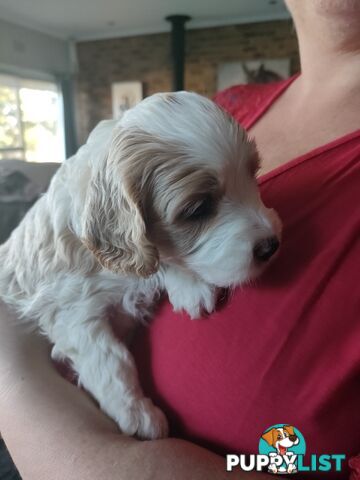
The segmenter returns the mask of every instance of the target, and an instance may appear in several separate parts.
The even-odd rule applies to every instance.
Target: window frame
[[[65,121],[63,107],[63,96],[61,86],[55,77],[49,77],[45,79],[36,78],[8,73],[4,73],[0,71],[0,86],[4,86],[15,90],[16,98],[17,116],[20,133],[20,141],[21,145],[18,147],[0,147],[0,162],[3,155],[12,152],[21,153],[21,157],[20,160],[27,162],[26,155],[26,147],[24,123],[21,106],[20,89],[23,88],[31,88],[39,90],[42,90],[41,85],[44,90],[51,90],[57,93],[59,97],[58,100],[59,108],[58,117],[58,121],[60,125],[62,149],[62,160],[66,159],[65,150]],[[48,88],[49,86],[54,88]]]

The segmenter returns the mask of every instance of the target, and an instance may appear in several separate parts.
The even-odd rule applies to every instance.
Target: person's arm
[[[115,424],[103,414],[87,395],[59,376],[49,360],[49,347],[45,339],[22,332],[22,328],[16,326],[16,317],[0,302],[0,431],[24,480],[63,480],[94,479],[129,480],[136,479],[177,480],[240,479],[245,476],[239,472],[230,474],[225,471],[225,462],[223,458],[193,444],[179,439],[169,439],[154,441],[140,441],[120,434]],[[263,478],[263,475],[247,474],[245,479]]]

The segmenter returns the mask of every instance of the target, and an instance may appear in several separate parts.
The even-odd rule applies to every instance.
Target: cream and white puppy
[[[106,413],[115,420],[123,432],[145,438],[159,438],[167,435],[167,418],[142,393],[133,359],[126,346],[115,339],[106,317],[107,307],[115,306],[123,323],[148,318],[160,293],[166,291],[175,310],[185,310],[192,318],[199,317],[204,310],[210,312],[215,308],[216,287],[231,287],[255,278],[278,247],[279,222],[274,212],[265,208],[260,199],[255,176],[259,161],[254,144],[247,137],[243,129],[213,102],[194,93],[179,92],[151,96],[129,111],[117,122],[102,122],[91,134],[86,144],[71,158],[65,162],[54,176],[47,193],[40,198],[5,244],[0,247],[0,297],[15,307],[25,321],[32,322],[53,342],[53,357],[69,358],[79,377],[79,383],[92,394]]]

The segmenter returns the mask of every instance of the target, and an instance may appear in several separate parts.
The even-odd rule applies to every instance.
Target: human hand
[[[115,423],[103,414],[90,398],[79,389],[63,379],[55,370],[50,360],[50,348],[46,339],[23,328],[9,308],[0,302],[0,430],[21,475],[28,480],[64,480],[110,478],[118,480],[155,478],[159,480],[183,480],[189,478],[200,480],[211,478],[215,480],[244,479],[242,472],[226,472],[224,459],[194,444],[173,438],[154,441],[139,441],[132,437],[121,435]],[[262,474],[246,474],[247,479],[261,479]]]

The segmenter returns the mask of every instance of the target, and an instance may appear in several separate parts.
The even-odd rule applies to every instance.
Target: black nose
[[[295,435],[290,435],[289,437],[290,441],[295,442],[297,440],[297,436]]]
[[[275,236],[259,241],[255,246],[253,252],[254,258],[259,261],[264,262],[270,259],[270,258],[278,249],[280,244],[278,238]]]

